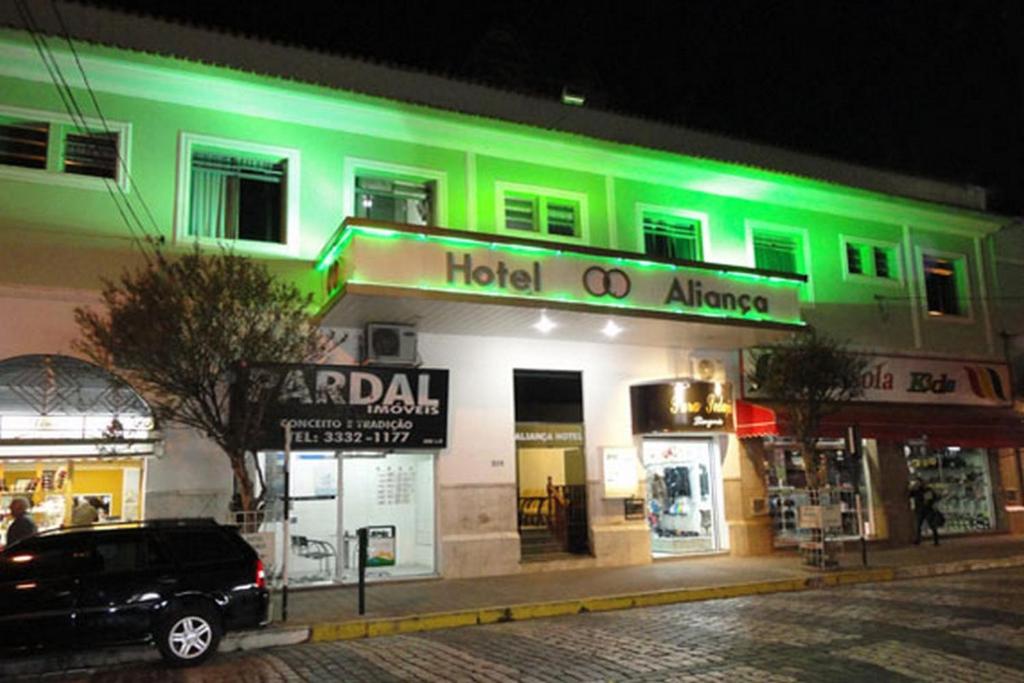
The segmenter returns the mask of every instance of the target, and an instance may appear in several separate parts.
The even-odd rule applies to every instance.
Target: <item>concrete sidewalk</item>
[[[521,618],[760,593],[797,590],[855,582],[886,580],[978,569],[1024,565],[1024,538],[1004,535],[946,539],[941,546],[923,545],[892,549],[869,546],[867,568],[862,567],[859,546],[848,546],[839,571],[820,573],[803,567],[796,552],[779,552],[769,557],[743,558],[719,556],[660,561],[641,566],[578,569],[470,579],[439,579],[410,582],[378,582],[367,586],[367,613],[361,618],[357,613],[357,591],[354,586],[293,590],[289,596],[289,626],[309,625],[315,640],[360,637]]]
[[[370,584],[367,589],[367,615],[357,615],[357,590],[352,586],[291,590],[289,597],[289,620],[259,631],[230,634],[222,645],[223,651],[253,649],[315,641],[363,638],[462,626],[778,592],[790,592],[857,583],[877,582],[990,569],[1024,566],[1024,536],[994,535],[944,540],[942,546],[923,545],[893,549],[870,547],[868,568],[861,565],[859,547],[848,546],[838,571],[819,572],[803,568],[796,552],[780,552],[768,557],[742,558],[720,556],[661,561],[642,566],[531,572],[507,576],[452,580],[438,579]],[[125,648],[59,653],[0,662],[0,678],[93,669],[120,664],[159,659],[154,647]]]

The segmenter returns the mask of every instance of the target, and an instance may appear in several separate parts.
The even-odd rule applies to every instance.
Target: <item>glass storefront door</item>
[[[942,511],[947,522],[941,531],[945,534],[967,533],[991,530],[994,525],[993,497],[988,455],[987,450],[951,447],[945,448],[931,448],[921,445],[906,445],[905,450],[911,479],[918,478],[938,494],[937,508]]]
[[[642,452],[647,481],[647,517],[650,529],[652,553],[656,557],[717,551],[721,548],[719,524],[720,506],[719,476],[713,441],[708,439],[644,439]]]
[[[405,452],[373,457],[343,457],[342,462],[343,497],[342,506],[344,560],[339,578],[346,582],[358,581],[358,547],[355,534],[359,528],[369,526],[395,526],[395,565],[367,568],[367,578],[390,578],[433,574],[435,570],[434,459],[432,453]]]
[[[292,507],[289,535],[289,582],[298,585],[333,581],[338,574],[338,477],[339,461],[334,453],[293,453],[291,457],[290,472]]]
[[[317,453],[292,453],[290,465],[291,514],[287,554],[289,584],[295,586],[322,584],[336,581],[353,582],[358,579],[357,529],[367,526],[394,526],[396,541],[394,565],[369,567],[366,578],[374,579],[427,575],[435,573],[435,491],[434,454],[427,452],[382,453],[357,456],[333,452]],[[266,513],[261,529],[275,532],[277,558],[283,555],[284,520],[280,498],[283,494],[283,453],[263,453],[261,458],[267,487]],[[281,567],[279,562],[273,579],[280,580]]]

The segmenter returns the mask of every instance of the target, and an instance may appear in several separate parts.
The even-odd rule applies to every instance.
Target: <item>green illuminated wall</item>
[[[636,205],[647,204],[707,213],[710,232],[709,256],[717,262],[750,266],[747,224],[757,222],[805,229],[809,241],[811,285],[804,294],[804,319],[862,345],[893,349],[987,355],[998,353],[998,338],[986,323],[992,308],[992,266],[985,235],[1003,222],[998,218],[745,167],[680,156],[387,101],[159,57],[97,47],[82,47],[82,55],[145,68],[158,67],[209,83],[209,92],[200,106],[190,88],[133,96],[133,86],[103,89],[103,76],[95,78],[106,117],[132,124],[131,171],[162,235],[173,242],[179,133],[189,133],[297,149],[301,156],[301,241],[298,258],[273,257],[277,269],[312,287],[312,262],[343,219],[343,179],[345,159],[431,169],[447,179],[448,228],[496,232],[495,184],[501,182],[579,193],[588,203],[590,246],[633,251],[639,243]],[[127,232],[107,193],[0,177],[0,283],[95,288],[98,275],[115,273],[128,252]],[[970,321],[937,321],[923,316],[917,303],[917,247],[964,255],[964,276],[973,297]],[[903,285],[898,287],[843,280],[841,236],[893,243],[902,253]],[[0,64],[0,104],[62,113],[62,106],[51,83],[6,75]],[[300,106],[284,116],[268,115],[275,93],[303,99],[329,113],[351,105],[353,114],[306,115]],[[238,87],[252,89],[252,100],[219,94],[225,78]],[[0,45],[31,46],[22,34],[0,30]]]

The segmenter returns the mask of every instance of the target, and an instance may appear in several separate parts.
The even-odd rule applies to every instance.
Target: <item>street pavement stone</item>
[[[792,683],[832,681],[1024,682],[1024,568],[796,593],[785,593],[508,623],[367,640],[311,644],[221,655],[200,668],[176,670],[157,665],[125,667],[102,671],[70,672],[41,679],[63,681],[216,683],[298,681],[347,681],[360,682],[424,681],[560,683],[578,681]]]

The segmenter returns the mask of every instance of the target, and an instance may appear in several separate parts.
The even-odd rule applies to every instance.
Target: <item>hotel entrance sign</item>
[[[424,292],[501,300],[543,302],[555,305],[642,312],[663,316],[797,327],[802,326],[798,296],[804,277],[729,266],[644,259],[639,255],[494,237],[469,236],[451,231],[347,223],[323,254],[318,267],[324,274],[326,295],[331,297],[348,288]]]

